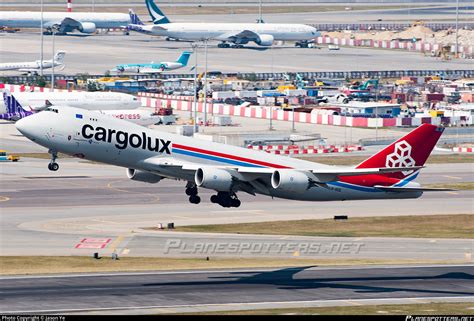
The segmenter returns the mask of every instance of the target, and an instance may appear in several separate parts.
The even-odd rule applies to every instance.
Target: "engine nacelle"
[[[263,34],[265,35],[260,35],[258,40],[256,42],[258,45],[263,46],[270,46],[273,44],[274,38],[272,35]]]
[[[273,188],[279,191],[290,192],[303,193],[308,189],[309,185],[309,178],[304,172],[292,170],[277,170],[272,174],[271,179],[271,184]]]
[[[95,24],[91,22],[84,22],[82,23],[81,23],[78,29],[80,32],[87,33],[94,33],[97,29]]]
[[[132,180],[137,181],[149,183],[158,183],[162,178],[161,176],[151,173],[143,171],[141,171],[129,168],[128,170],[127,168],[127,177]]]
[[[217,191],[230,191],[233,183],[233,176],[227,171],[222,169],[208,168],[199,168],[195,173],[195,182],[198,187],[202,187],[216,190]]]

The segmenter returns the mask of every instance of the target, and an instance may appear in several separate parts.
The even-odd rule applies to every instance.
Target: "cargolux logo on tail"
[[[416,165],[415,160],[411,156],[412,147],[407,141],[403,140],[395,144],[394,152],[386,156],[386,167],[392,168],[395,167],[411,167]],[[414,171],[403,171],[402,173],[406,176]]]

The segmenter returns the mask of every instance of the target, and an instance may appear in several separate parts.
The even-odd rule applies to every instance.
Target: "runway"
[[[441,214],[467,214],[473,212],[473,191],[427,193],[421,199],[400,201],[394,200],[313,203],[273,199],[263,196],[239,195],[243,205],[237,209],[225,209],[209,202],[211,192],[204,190],[200,192],[203,202],[198,205],[189,204],[184,193],[184,182],[165,180],[155,185],[131,181],[125,177],[125,169],[70,159],[61,160],[61,170],[54,174],[46,169],[47,160],[25,159],[18,163],[11,163],[2,168],[2,185],[0,189],[0,199],[3,210],[1,228],[1,255],[89,255],[98,249],[78,249],[74,247],[84,238],[91,237],[110,238],[114,245],[100,251],[105,254],[117,251],[122,255],[140,256],[200,257],[208,255],[220,257],[294,257],[296,250],[301,258],[334,258],[422,260],[466,260],[472,251],[474,244],[473,240],[390,238],[300,237],[186,233],[151,231],[143,228],[174,222],[176,226],[189,225],[331,218],[335,215],[366,216]],[[434,164],[423,170],[419,180],[422,184],[434,183],[474,181],[473,164]],[[212,248],[202,251],[199,247],[206,243],[244,246],[248,243],[258,247],[269,242],[278,248],[267,252],[247,250],[236,252],[226,250],[219,252]],[[351,250],[344,252],[329,250],[333,244],[350,243]],[[317,253],[297,250],[310,244],[322,247]],[[297,249],[290,247],[295,242]]]
[[[152,314],[212,310],[237,310],[261,308],[281,308],[289,306],[348,305],[364,304],[364,302],[382,302],[386,304],[406,301],[407,303],[428,302],[433,300],[474,302],[474,265],[444,266],[370,268],[324,268],[308,266],[283,269],[164,272],[156,273],[143,273],[70,275],[46,277],[36,276],[0,278],[0,313],[114,313],[148,313]]]

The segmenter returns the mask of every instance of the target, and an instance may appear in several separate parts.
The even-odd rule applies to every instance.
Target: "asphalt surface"
[[[50,313],[85,312],[98,311],[105,313],[115,310],[139,310],[143,313],[181,312],[192,306],[196,310],[211,304],[223,309],[246,309],[259,303],[266,303],[267,307],[280,308],[289,302],[307,306],[318,301],[344,300],[356,302],[362,300],[374,299],[388,303],[393,300],[404,299],[435,298],[466,300],[472,299],[474,295],[474,265],[461,266],[362,268],[322,268],[307,266],[273,270],[245,270],[203,271],[86,275],[43,277],[10,277],[0,278],[0,313],[32,313],[45,312]]]
[[[325,48],[296,48],[292,42],[265,48],[250,44],[244,49],[229,49],[217,48],[218,42],[210,42],[208,48],[208,71],[235,72],[289,72],[336,71],[407,70],[472,69],[472,62],[467,59],[442,61],[438,58],[426,57],[418,52],[355,48],[345,48],[335,51]],[[125,36],[118,32],[108,34],[59,36],[55,36],[55,50],[66,50],[64,74],[75,74],[79,73],[102,74],[119,64],[134,63],[144,63],[176,60],[182,51],[192,49],[190,42],[174,42],[166,41],[159,37],[154,37],[135,33]],[[33,61],[39,59],[40,33],[24,31],[12,34],[0,34],[1,43],[0,56],[2,62],[12,62]],[[52,54],[52,39],[47,35],[44,39],[44,51],[45,59],[49,59]],[[204,72],[205,63],[204,48],[200,48],[198,54],[198,73]],[[171,73],[189,73],[195,58],[191,57],[188,67],[176,70]],[[21,74],[14,71],[1,71],[0,76]],[[45,74],[50,74],[51,70],[45,70]],[[14,49],[21,47],[21,51]]]

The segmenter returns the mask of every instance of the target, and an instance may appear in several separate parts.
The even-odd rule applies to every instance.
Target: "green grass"
[[[176,231],[187,232],[224,233],[251,234],[283,235],[339,237],[402,237],[425,238],[473,238],[474,224],[474,214],[460,214],[456,215],[391,216],[383,217],[351,217],[346,221],[336,221],[332,219],[314,220],[277,221],[269,222],[249,223],[185,226],[176,228]]]
[[[191,313],[186,314],[213,315],[281,315],[287,314],[308,315],[397,315],[474,315],[474,303],[422,303],[424,304],[376,305],[346,306],[325,307],[303,308],[272,309],[252,310],[228,311]]]
[[[474,182],[459,182],[457,183],[446,183],[428,184],[424,185],[424,187],[433,188],[445,188],[457,190],[473,190],[474,188]]]
[[[62,273],[123,272],[144,271],[205,269],[246,268],[280,268],[310,266],[331,266],[397,264],[444,264],[465,263],[465,260],[420,260],[416,259],[406,260],[395,259],[391,260],[385,259],[304,259],[296,257],[288,258],[215,258],[211,256],[208,262],[205,257],[199,258],[170,258],[148,257],[131,257],[121,256],[119,260],[112,260],[109,254],[98,260],[88,256],[0,256],[0,275],[20,275]]]

